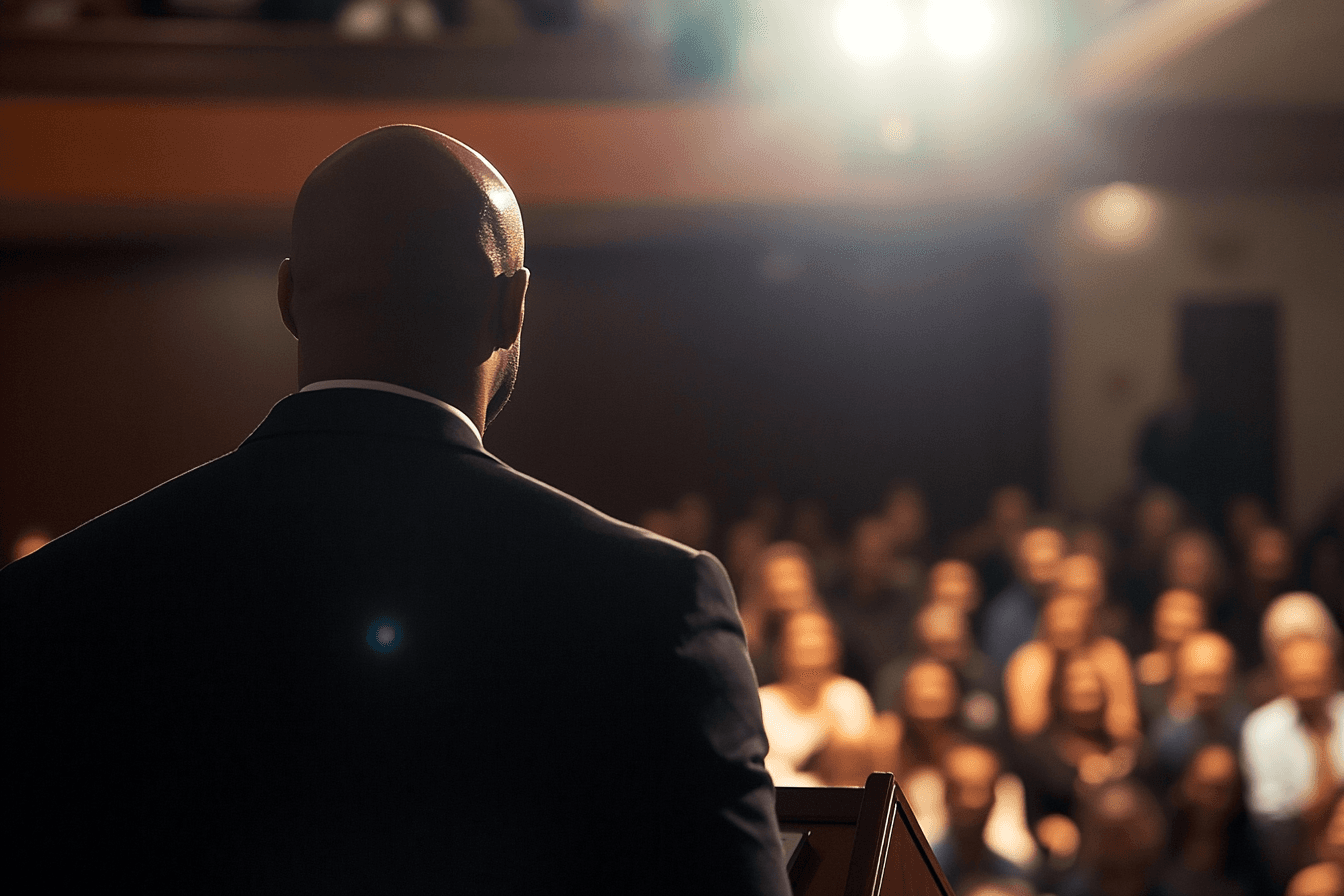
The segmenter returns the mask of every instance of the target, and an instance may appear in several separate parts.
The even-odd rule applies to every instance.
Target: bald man
[[[6,724],[4,794],[9,859],[41,873],[45,889],[132,880],[137,890],[440,893],[788,893],[757,692],[730,584],[715,558],[618,522],[506,466],[483,449],[482,434],[507,400],[517,374],[526,287],[521,217],[509,185],[485,159],[458,141],[424,128],[397,125],[360,136],[321,163],[303,186],[293,214],[293,252],[278,275],[281,318],[298,340],[300,392],[283,399],[239,449],[98,518],[0,573],[0,691]]]

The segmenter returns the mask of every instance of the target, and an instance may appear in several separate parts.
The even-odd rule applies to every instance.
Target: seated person
[[[970,528],[957,533],[950,542],[948,553],[973,565],[986,595],[996,595],[1011,584],[1014,578],[1013,556],[1020,537],[1027,528],[1034,509],[1032,499],[1028,491],[1020,486],[1009,485],[997,489],[991,496],[985,517]]]
[[[1333,616],[1322,601],[1315,595],[1307,592],[1291,592],[1275,598],[1266,609],[1260,622],[1260,636],[1261,656],[1273,658],[1281,646],[1289,640],[1302,636],[1323,640],[1338,652],[1341,646],[1341,634]],[[1276,673],[1271,661],[1257,666],[1241,662],[1240,668],[1249,670],[1246,676],[1247,699],[1253,707],[1259,707],[1280,695]]]
[[[1259,854],[1241,798],[1242,787],[1236,754],[1232,748],[1214,743],[1199,750],[1184,771],[1172,795],[1175,809],[1168,864],[1162,876],[1163,889],[1172,896],[1251,896],[1270,891],[1271,886],[1259,859]]]
[[[996,742],[1002,729],[1001,676],[988,657],[979,650],[972,639],[969,622],[962,609],[952,602],[930,601],[917,614],[913,625],[914,647],[879,670],[874,686],[875,703],[879,706],[890,706],[894,704],[909,667],[920,658],[929,657],[946,664],[956,676],[961,693],[960,723],[970,735],[982,740]]]
[[[776,542],[761,551],[743,589],[740,610],[749,651],[759,682],[768,683],[774,680],[776,672],[773,664],[776,644],[783,621],[792,613],[821,607],[808,551],[801,545],[791,542]]]
[[[1202,598],[1194,592],[1182,589],[1168,589],[1158,599],[1153,610],[1153,649],[1139,657],[1135,665],[1140,707],[1145,717],[1150,719],[1160,712],[1167,696],[1174,672],[1174,661],[1177,648],[1188,635],[1206,628],[1206,614]]]
[[[1050,726],[1032,738],[1017,745],[1015,766],[1022,778],[1027,798],[1027,815],[1041,840],[1040,823],[1052,815],[1074,817],[1075,801],[1079,793],[1127,776],[1135,765],[1136,745],[1134,741],[1114,738],[1105,724],[1107,712],[1107,691],[1094,664],[1086,656],[1074,655],[1064,659],[1058,666],[1050,687],[1052,709]]]
[[[1017,739],[1028,740],[1042,733],[1051,722],[1050,688],[1063,657],[1085,658],[1100,677],[1105,694],[1106,709],[1105,726],[1108,736],[1117,742],[1137,742],[1140,735],[1139,717],[1129,657],[1123,647],[1114,639],[1093,634],[1095,601],[1084,592],[1062,591],[1047,602],[1042,614],[1040,635],[1017,650],[1005,670],[1004,685],[1010,730]]]
[[[1273,661],[1282,695],[1251,713],[1243,727],[1241,757],[1247,780],[1247,804],[1273,874],[1281,886],[1295,870],[1299,852],[1297,845],[1306,817],[1321,813],[1344,775],[1344,693],[1339,692],[1335,651],[1331,644],[1319,638],[1299,634],[1278,645]]]
[[[981,646],[994,662],[1003,667],[1017,648],[1031,640],[1036,629],[1041,604],[1054,590],[1066,546],[1063,534],[1052,526],[1038,526],[1026,531],[1018,541],[1015,552],[1017,580],[991,599],[985,608],[980,639]]]
[[[831,744],[851,742],[866,745],[875,710],[865,689],[856,682],[838,674],[839,643],[830,619],[819,610],[803,610],[790,614],[782,624],[776,653],[779,681],[759,689],[764,723],[769,749],[764,762],[777,786],[819,786],[850,781],[830,781],[810,769],[820,755]]]
[[[1236,749],[1240,746],[1242,727],[1250,709],[1233,690],[1236,658],[1231,643],[1218,632],[1202,631],[1191,635],[1182,642],[1176,653],[1173,683],[1161,710],[1152,720],[1149,727],[1152,783],[1158,793],[1164,793],[1176,780],[1201,748],[1215,743]]]
[[[946,833],[931,847],[953,889],[959,892],[976,881],[1006,879],[1028,880],[1028,873],[1014,862],[996,852],[987,841],[986,828],[996,804],[996,788],[1002,772],[1000,760],[991,749],[977,744],[963,743],[951,747],[943,757],[942,768],[948,825]]]
[[[931,550],[928,537],[928,518],[926,500],[919,486],[906,482],[896,484],[888,491],[881,515],[890,533],[892,546],[892,579],[898,588],[910,595],[922,592]]]
[[[1158,896],[1165,892],[1158,882],[1166,832],[1164,815],[1157,801],[1148,790],[1130,779],[1106,784],[1089,797],[1080,816],[1081,844],[1078,864],[1053,890],[1060,896]]]
[[[911,665],[906,674],[893,712],[882,712],[873,728],[872,740],[877,767],[894,771],[928,839],[940,837],[946,821],[943,803],[943,786],[940,769],[942,756],[950,747],[963,741],[965,736],[958,724],[960,694],[955,675],[945,664],[926,657]]]
[[[843,547],[832,537],[827,510],[821,502],[814,499],[803,499],[793,504],[788,529],[788,539],[806,546],[811,554],[819,586],[823,593],[829,593],[840,577],[845,560]]]
[[[1293,547],[1289,535],[1281,528],[1261,524],[1246,534],[1245,553],[1241,564],[1240,577],[1232,591],[1232,603],[1223,629],[1229,636],[1248,669],[1260,666],[1265,659],[1260,638],[1265,611],[1273,600],[1290,589],[1293,570]]]
[[[1172,538],[1180,526],[1183,514],[1181,498],[1168,488],[1157,486],[1147,489],[1139,495],[1133,509],[1126,540],[1127,545],[1120,562],[1118,594],[1127,607],[1135,630],[1148,628],[1153,605],[1163,586],[1163,561]]]
[[[910,626],[923,585],[921,576],[910,583],[897,576],[896,534],[888,520],[882,517],[864,517],[853,527],[847,569],[838,586],[828,597],[828,603],[838,625],[844,646],[844,671],[871,689],[875,673],[908,645]]]
[[[1165,589],[1182,589],[1196,592],[1203,598],[1210,617],[1219,621],[1224,620],[1229,609],[1227,598],[1223,555],[1211,533],[1200,529],[1187,529],[1176,533],[1168,544],[1163,566]]]
[[[1071,536],[1069,554],[1061,568],[1060,587],[1071,588],[1070,580],[1077,582],[1078,576],[1096,580],[1100,584],[1097,614],[1098,632],[1115,638],[1132,651],[1141,636],[1136,633],[1137,620],[1131,607],[1126,600],[1115,570],[1115,550],[1109,532],[1099,523],[1087,522],[1074,529]]]
[[[979,581],[974,567],[964,561],[953,559],[945,559],[935,564],[929,571],[926,592],[926,603],[949,604],[957,608],[971,618],[981,605],[981,594]]]

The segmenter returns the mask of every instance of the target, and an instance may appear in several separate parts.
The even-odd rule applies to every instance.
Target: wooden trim
[[[858,817],[854,845],[844,896],[879,896],[887,861],[895,816],[895,802],[896,784],[892,773],[877,772],[869,775],[864,789],[862,806]]]

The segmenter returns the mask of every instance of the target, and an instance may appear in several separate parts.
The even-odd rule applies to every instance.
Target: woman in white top
[[[764,763],[778,786],[817,786],[839,782],[827,775],[805,770],[824,752],[846,753],[846,745],[866,754],[868,732],[874,716],[873,702],[861,684],[837,673],[841,648],[831,620],[820,610],[802,610],[789,615],[781,628],[776,658],[779,681],[761,688],[760,693],[765,728],[770,747]]]

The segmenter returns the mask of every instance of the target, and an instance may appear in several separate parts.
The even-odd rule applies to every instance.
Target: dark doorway
[[[1200,496],[1210,523],[1220,524],[1226,499],[1245,492],[1260,497],[1272,512],[1278,509],[1277,443],[1279,347],[1279,310],[1277,300],[1271,296],[1255,295],[1242,297],[1204,296],[1189,297],[1181,307],[1180,334],[1180,365],[1199,413],[1222,444],[1211,444],[1206,495]]]

